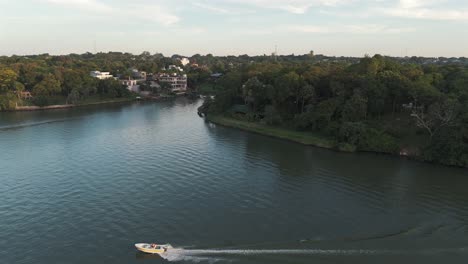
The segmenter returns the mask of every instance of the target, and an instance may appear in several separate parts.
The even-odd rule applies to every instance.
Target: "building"
[[[28,91],[21,91],[20,94],[21,99],[31,99],[33,98],[32,94]]]
[[[137,80],[133,80],[129,79],[130,80],[120,80],[120,83],[125,86],[126,86],[129,91],[138,92],[139,92],[140,88],[138,84],[137,86]]]
[[[168,70],[177,70],[177,71],[181,72],[184,70],[180,67],[175,65],[169,65]]]
[[[90,72],[90,76],[101,80],[112,78],[113,78],[113,75],[109,75],[111,74],[108,72],[92,71]]]
[[[187,91],[187,75],[183,75],[173,74],[172,75],[168,74],[159,74],[158,79],[160,84],[165,83],[170,83],[172,92],[178,93],[179,92],[183,92]]]
[[[183,66],[185,66],[189,64],[190,62],[191,61],[187,58],[181,58],[180,61]]]
[[[140,71],[136,69],[132,69],[132,76],[137,79],[142,79],[146,80],[147,77],[147,73],[143,71]]]

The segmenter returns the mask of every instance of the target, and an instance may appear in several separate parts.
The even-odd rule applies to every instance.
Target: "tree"
[[[59,81],[51,74],[47,74],[49,75],[44,76],[42,81],[35,85],[33,89],[33,91],[36,95],[41,96],[49,96],[54,95],[60,93],[61,89],[61,85]]]
[[[453,99],[447,99],[435,103],[429,106],[427,110],[423,107],[416,107],[414,108],[411,116],[415,118],[417,126],[426,130],[432,139],[435,133],[437,133],[441,128],[453,126],[456,124],[456,120],[459,106],[457,101]]]
[[[67,104],[70,103],[75,104],[79,101],[80,97],[80,93],[77,91],[79,90],[73,89],[69,94],[67,97]]]
[[[14,85],[17,78],[17,74],[12,70],[7,68],[0,68],[0,93],[3,92],[5,92],[14,88]]]
[[[367,117],[367,99],[358,92],[355,92],[353,96],[348,100],[346,102],[343,110],[342,117],[343,121],[348,122],[357,122],[365,120]]]
[[[262,109],[267,100],[266,87],[263,83],[259,81],[257,77],[251,77],[242,87],[243,95],[246,103],[251,105],[253,110],[257,111]]]
[[[74,89],[77,93],[83,86],[83,81],[79,72],[72,70],[68,70],[63,73],[62,92],[63,90],[64,95],[69,95]]]
[[[308,84],[305,84],[300,91],[301,102],[302,102],[300,113],[303,113],[305,109],[305,105],[310,101],[312,101],[314,100],[316,96],[315,89],[312,85]]]

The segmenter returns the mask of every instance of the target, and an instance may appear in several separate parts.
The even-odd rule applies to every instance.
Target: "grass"
[[[270,126],[252,122],[245,121],[223,116],[219,115],[209,115],[206,120],[223,126],[235,128],[260,134],[296,142],[301,144],[313,146],[330,149],[336,149],[342,151],[353,152],[356,150],[348,146],[340,146],[333,140],[323,136],[308,132],[297,131],[280,127]]]
[[[83,100],[81,100],[75,105],[81,106],[88,105],[101,104],[112,103],[125,102],[132,101],[136,98],[132,97],[112,98],[102,98],[99,96],[90,96]]]

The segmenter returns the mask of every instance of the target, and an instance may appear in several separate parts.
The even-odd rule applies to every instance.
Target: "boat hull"
[[[155,248],[151,247],[151,244],[143,243],[137,243],[139,244],[135,244],[135,246],[139,251],[150,254],[161,254],[166,252],[169,247],[168,245],[159,245]]]

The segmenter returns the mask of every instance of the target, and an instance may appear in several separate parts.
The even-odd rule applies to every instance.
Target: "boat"
[[[172,248],[171,245],[167,244],[162,245],[153,243],[152,244],[144,243],[138,243],[134,245],[139,251],[150,254],[159,254],[159,255],[164,253],[167,252],[168,249]]]

